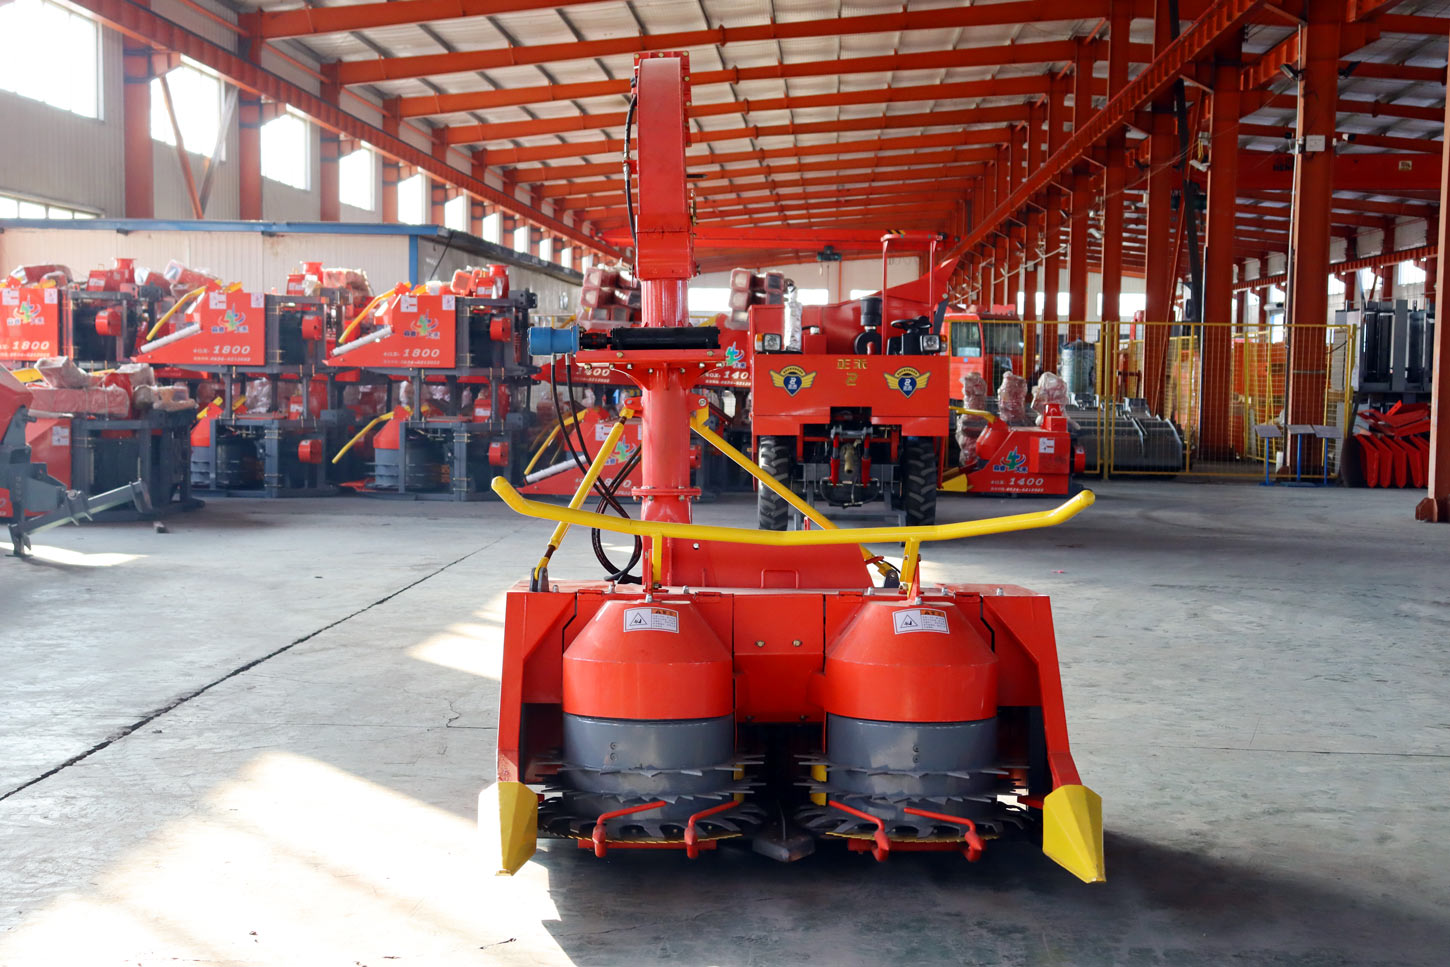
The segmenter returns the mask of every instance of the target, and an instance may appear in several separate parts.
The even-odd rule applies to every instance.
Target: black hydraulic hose
[[[587,473],[592,458],[586,463],[575,449],[563,417],[562,408],[558,394],[555,374],[551,371],[550,385],[562,444],[569,456],[583,473]],[[623,583],[625,579],[617,576],[631,569],[642,554],[642,539],[636,534],[634,540],[634,553],[629,564],[622,570],[616,567],[604,552],[598,529],[592,529],[592,543],[595,548],[597,561],[612,575],[611,579]],[[620,516],[627,519],[631,516],[615,497],[615,490],[623,476],[622,472],[616,474],[613,488],[596,478],[593,488],[601,497],[598,509],[601,513],[606,505]],[[579,436],[582,445],[584,438],[580,429]],[[572,388],[572,375],[568,378]],[[573,402],[571,393],[571,412],[573,409]],[[566,367],[572,361],[566,359]],[[579,422],[576,418],[576,430]]]
[[[632,126],[637,103],[637,96],[632,91],[626,115],[624,129],[623,163],[624,187],[626,198],[626,209],[631,236],[634,256],[636,259],[638,246],[636,217],[635,217],[631,179],[630,159]]]
[[[608,580],[620,583],[642,583],[640,577],[628,574],[639,562],[642,556],[642,539],[636,534],[631,556],[624,567],[616,569],[609,560],[602,541],[601,531],[594,527],[591,531],[591,542],[597,558],[609,571]],[[613,501],[616,492],[621,483],[639,464],[643,448],[637,447],[606,486],[609,495],[608,500]],[[602,512],[607,498],[601,497],[595,512]]]

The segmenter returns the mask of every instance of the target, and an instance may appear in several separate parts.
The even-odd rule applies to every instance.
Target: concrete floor
[[[1093,509],[1062,528],[932,548],[927,578],[1018,583],[1053,594],[1074,750],[1085,780],[1105,798],[1109,883],[1087,888],[1026,847],[992,846],[982,863],[908,854],[883,864],[827,851],[792,867],[732,851],[700,859],[624,852],[600,861],[574,848],[546,849],[513,880],[484,876],[477,863],[473,804],[491,768],[503,590],[528,568],[547,532],[488,503],[465,506],[340,499],[305,502],[217,501],[159,534],[142,524],[51,531],[34,563],[0,557],[0,965],[304,964],[308,965],[961,964],[1289,965],[1444,964],[1450,947],[1450,713],[1447,709],[1450,530],[1412,522],[1410,493],[1112,482]],[[1040,507],[1040,502],[952,498],[943,516],[990,516]],[[555,577],[595,575],[577,533],[554,568]],[[733,500],[701,508],[704,521],[749,523],[750,503]]]

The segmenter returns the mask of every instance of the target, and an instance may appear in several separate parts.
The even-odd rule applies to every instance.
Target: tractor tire
[[[758,440],[757,461],[760,468],[781,483],[790,486],[794,452],[794,441],[788,437],[763,436]],[[757,504],[759,530],[784,531],[788,529],[790,507],[784,499],[763,485],[758,485]]]
[[[932,438],[920,437],[905,437],[901,443],[901,506],[904,512],[906,526],[934,525],[936,521],[938,470],[935,442]]]

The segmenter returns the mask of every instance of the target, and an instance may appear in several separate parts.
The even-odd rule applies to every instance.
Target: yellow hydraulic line
[[[526,476],[531,473],[540,460],[547,447],[556,439],[559,433],[559,428],[556,424],[549,432],[540,444],[529,462],[524,469],[523,473]]]
[[[697,411],[691,422],[692,429],[724,455],[758,480],[761,484],[780,496],[791,506],[813,523],[824,529],[837,529],[837,525],[801,499],[790,489],[765,472],[755,463],[706,426],[707,411],[703,409]],[[884,577],[894,569],[887,562],[880,560],[863,546],[860,551],[866,563],[872,563]]]
[[[557,437],[560,431],[557,423],[543,439],[529,463],[523,471],[524,475],[531,473],[541,458],[546,449]],[[576,413],[570,413],[562,419],[566,426],[572,425],[577,419]]]
[[[683,540],[793,547],[890,542],[931,542],[991,535],[1054,526],[1070,519],[1095,502],[1093,492],[1085,490],[1051,510],[953,524],[787,531],[772,531],[622,518],[565,507],[558,507],[525,498],[503,477],[495,476],[490,487],[515,512],[527,516],[649,538],[658,546],[665,537]],[[913,559],[906,562],[903,573],[916,567]]]
[[[181,307],[194,297],[198,299],[207,292],[208,287],[204,286],[193,290],[176,301],[157,321],[142,340],[143,344],[151,341],[160,330]]]
[[[367,424],[339,450],[332,460],[331,464],[337,464],[344,455],[370,431],[378,424],[392,419],[396,412],[391,410],[376,417]]]
[[[364,308],[351,322],[340,335],[336,344],[341,345],[346,342],[348,338],[378,305],[392,295],[394,291],[390,290],[375,297]]]
[[[979,410],[956,406],[951,406],[950,411],[955,414],[973,416],[984,420],[989,424],[997,421],[998,417],[989,411]]]
[[[633,415],[631,410],[624,408],[619,412],[619,419],[610,430],[583,477],[568,505],[570,509],[577,509],[581,506],[603,470],[610,455],[623,433],[625,421]],[[541,575],[553,553],[560,545],[570,526],[568,521],[559,520],[548,542],[546,551],[533,572],[535,579]]]

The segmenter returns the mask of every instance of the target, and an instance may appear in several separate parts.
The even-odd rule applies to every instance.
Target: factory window
[[[0,218],[51,219],[57,220],[90,219],[97,217],[94,213],[63,206],[48,204],[7,195],[0,194]]]
[[[444,226],[454,230],[464,232],[468,231],[469,199],[467,195],[459,195],[444,203]]]
[[[186,151],[210,158],[216,149],[221,118],[222,84],[217,76],[184,64],[168,72],[165,77]],[[174,146],[176,142],[160,78],[151,81],[151,132],[153,139]]]
[[[572,270],[574,257],[574,247],[564,247],[560,253],[560,264],[563,268]]]
[[[539,257],[545,261],[554,261],[554,242],[552,238],[546,237],[540,242],[540,248]]]
[[[309,179],[309,130],[307,122],[291,112],[282,114],[260,127],[261,172],[264,177],[303,190],[307,190]]]
[[[1398,264],[1397,283],[1402,286],[1425,284],[1426,280],[1426,272],[1412,261],[1405,261]]]
[[[512,247],[516,252],[527,253],[530,251],[531,230],[530,226],[521,224],[514,230],[512,240],[511,238]]]
[[[828,304],[829,296],[828,288],[796,288],[797,301],[802,305],[821,306]]]
[[[851,302],[867,296],[873,295],[879,291],[878,289],[851,289],[849,295]]]
[[[482,227],[482,239],[497,244],[502,244],[502,214],[498,211],[493,211],[484,217]]]
[[[12,38],[0,62],[0,88],[88,118],[100,118],[98,30],[94,21],[46,0],[16,0],[0,5],[0,36]]]
[[[339,203],[370,212],[375,208],[375,191],[376,171],[373,151],[368,148],[360,148],[341,157],[338,164],[339,180]]]
[[[704,287],[690,287],[687,291],[687,306],[689,312],[729,312],[730,288]]]
[[[399,182],[397,188],[398,221],[403,223],[422,224],[427,220],[427,179],[421,172]]]

